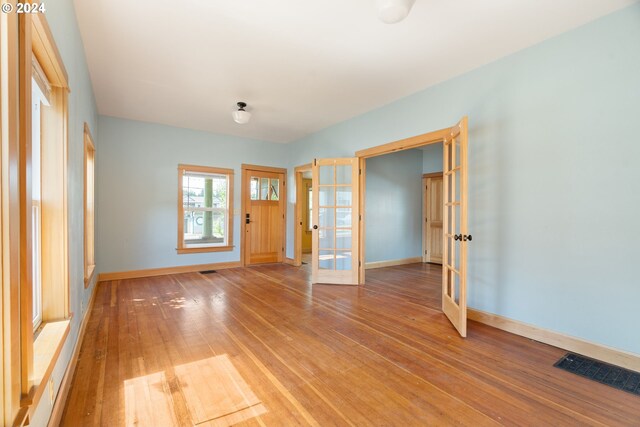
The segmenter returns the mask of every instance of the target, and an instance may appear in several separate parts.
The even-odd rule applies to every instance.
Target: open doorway
[[[443,185],[442,192],[443,196],[442,225],[443,232],[442,243],[442,310],[462,337],[466,337],[467,329],[467,303],[466,299],[467,249],[472,237],[468,232],[467,190],[468,170],[467,154],[468,142],[468,118],[464,117],[458,123],[451,127],[356,152],[360,166],[360,205],[366,204],[367,194],[367,160],[372,158],[406,150],[410,150],[433,144],[443,144],[442,166]],[[360,224],[360,246],[359,263],[364,267],[366,258],[367,238],[366,226],[367,220],[367,210],[363,209]],[[359,274],[359,284],[365,284],[365,269],[361,267]],[[403,219],[387,214],[388,221],[397,221]]]
[[[366,168],[365,183],[367,194],[365,205],[366,218],[365,227],[365,269],[369,270],[379,268],[421,263],[423,250],[422,232],[423,222],[422,182],[423,170],[423,151],[419,149],[411,149],[391,153],[366,159]]]
[[[295,207],[294,248],[294,266],[299,266],[303,265],[310,266],[311,262],[312,246],[312,186],[313,182],[312,177],[312,164],[306,164],[294,168],[296,191]]]
[[[364,232],[367,237],[365,249],[365,269],[370,269],[420,263],[442,264],[443,236],[443,143],[435,143],[421,147],[384,154],[364,160],[366,166],[365,185],[367,193],[365,204],[366,219]]]
[[[431,144],[420,148],[422,155],[422,199],[423,203],[422,222],[422,261],[426,263],[442,264],[443,251],[443,214],[444,210],[443,177],[443,143]]]

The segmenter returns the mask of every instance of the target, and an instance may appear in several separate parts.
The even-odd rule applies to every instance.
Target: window
[[[84,132],[84,222],[85,226],[84,245],[84,278],[85,288],[89,286],[95,269],[95,186],[95,148],[91,134],[87,123],[85,123]]]
[[[250,179],[250,192],[251,200],[275,201],[279,200],[279,178],[256,177],[252,176]]]
[[[6,372],[12,379],[5,401],[7,414],[21,414],[11,424],[22,425],[45,393],[47,384],[70,331],[69,286],[69,225],[67,168],[68,162],[68,98],[69,90],[67,74],[47,23],[44,14],[25,15],[3,14],[0,29],[2,48],[0,95],[2,99],[2,160],[13,169],[2,175],[3,223],[6,233],[2,238],[7,254],[2,273],[12,281],[4,292],[11,314],[3,328],[4,347],[12,362]]]
[[[42,323],[42,228],[41,202],[42,198],[41,181],[41,113],[43,106],[50,106],[49,97],[51,87],[36,59],[33,62],[31,91],[32,97],[31,123],[32,125],[31,140],[31,224],[32,230],[31,234],[32,276],[32,307],[33,329],[36,330]]]
[[[185,165],[179,165],[178,198],[178,253],[186,253],[220,251],[230,251],[233,247],[232,241],[233,221],[233,177],[234,171],[230,169]]]

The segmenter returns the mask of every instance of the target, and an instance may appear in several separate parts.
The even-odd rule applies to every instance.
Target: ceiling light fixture
[[[237,103],[238,109],[237,111],[233,111],[232,114],[234,121],[239,124],[246,124],[250,119],[251,115],[252,114],[244,109],[248,105],[244,102],[239,102]]]
[[[378,6],[378,16],[380,20],[388,24],[398,23],[407,17],[415,1],[416,0],[377,0]]]

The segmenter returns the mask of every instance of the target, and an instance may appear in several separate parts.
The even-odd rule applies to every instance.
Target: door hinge
[[[424,251],[425,255],[427,255],[427,250]]]
[[[360,213],[359,217],[359,221],[362,221],[362,216]]]
[[[317,159],[314,158],[313,163],[314,166],[318,165],[317,164]]]
[[[362,175],[362,169],[359,169],[359,175]]]
[[[361,262],[359,259],[358,264],[358,266],[361,267]]]

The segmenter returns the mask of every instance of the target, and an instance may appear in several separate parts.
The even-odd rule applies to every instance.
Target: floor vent
[[[567,353],[564,357],[559,360],[554,366],[561,369],[606,385],[640,396],[640,373],[629,370],[616,366],[594,360],[586,357],[571,353]]]
[[[218,272],[215,270],[204,270],[206,271],[201,271],[198,273],[203,274],[213,274]]]

